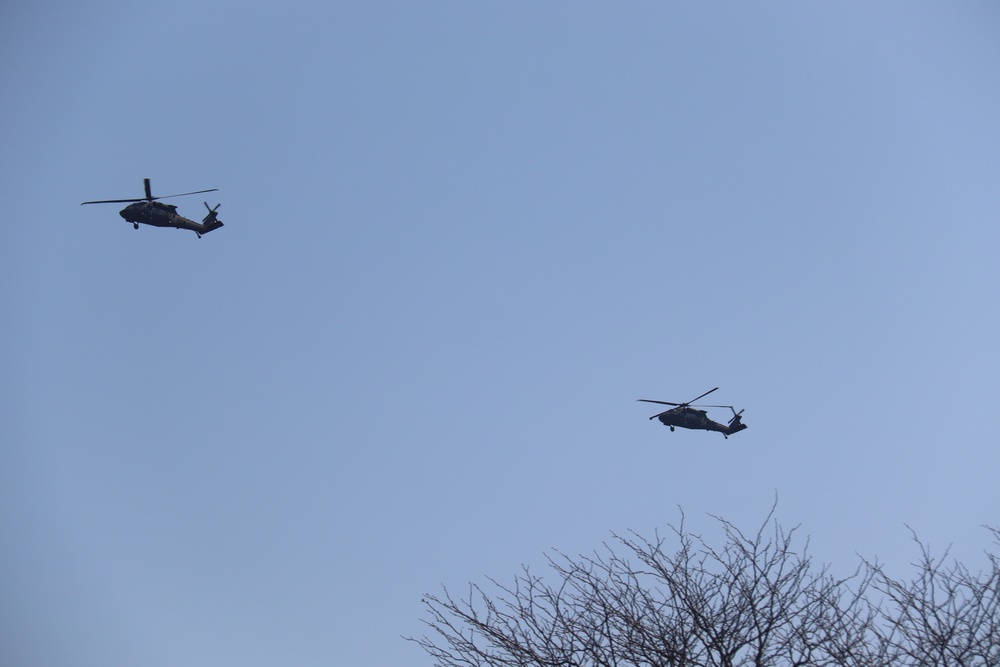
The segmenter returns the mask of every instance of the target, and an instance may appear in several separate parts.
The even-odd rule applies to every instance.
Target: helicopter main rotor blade
[[[101,200],[82,202],[81,205],[91,204],[106,203],[133,203],[147,200],[141,198],[139,199],[129,199],[107,200]]]
[[[648,399],[636,399],[639,401],[680,407],[683,406],[691,406],[698,400],[719,389],[719,386],[706,392],[689,402],[681,403],[670,402]],[[733,406],[725,405],[699,405],[698,407],[730,408]]]
[[[119,199],[113,200],[99,200],[83,202],[81,205],[103,203],[134,203],[144,201],[150,202],[161,199],[205,193],[217,191],[217,188],[203,190],[157,197],[152,196],[151,191],[151,183],[149,178],[143,179],[145,196],[144,198]]]
[[[638,401],[675,406],[693,407],[712,408],[727,408],[732,409],[735,407],[731,405],[711,405],[687,403],[680,404],[680,403],[669,402],[647,399],[637,399]]]
[[[157,200],[161,199],[168,198],[198,194],[216,191],[219,190],[216,188],[211,189],[170,195],[159,197],[152,197],[151,200]]]
[[[708,391],[686,403],[681,405],[689,405],[702,398],[710,394],[719,389],[719,386]]]

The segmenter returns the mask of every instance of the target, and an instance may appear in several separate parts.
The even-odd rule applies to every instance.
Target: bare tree
[[[991,555],[992,572],[974,577],[959,565],[946,569],[925,550],[914,582],[891,580],[879,565],[865,562],[848,578],[833,577],[826,566],[814,566],[806,542],[796,547],[796,530],[783,531],[774,519],[774,508],[759,529],[749,536],[724,519],[716,517],[723,531],[722,547],[715,548],[681,526],[671,528],[670,538],[644,539],[634,534],[618,537],[594,556],[571,558],[559,553],[547,559],[552,576],[547,579],[524,568],[509,586],[490,579],[488,588],[472,584],[464,597],[457,598],[448,593],[424,596],[431,636],[414,639],[443,667],[604,667],[856,665],[1000,665],[998,622],[1000,563]]]
[[[995,554],[987,553],[991,568],[975,575],[959,562],[947,563],[947,552],[938,559],[913,535],[920,552],[920,558],[913,566],[917,573],[911,581],[895,579],[886,574],[883,566],[875,562],[866,561],[874,589],[881,593],[880,623],[875,626],[879,641],[896,665],[979,667],[1000,665],[1000,560]],[[1000,531],[990,527],[995,544],[1000,544]]]

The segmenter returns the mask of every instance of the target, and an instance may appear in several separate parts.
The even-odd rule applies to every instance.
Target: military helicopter
[[[672,432],[677,427],[721,432],[726,437],[747,428],[741,421],[741,416],[744,410],[736,412],[733,406],[723,405],[699,406],[706,407],[728,408],[732,410],[734,415],[727,425],[716,422],[708,418],[705,410],[696,409],[692,404],[719,389],[717,387],[710,390],[686,403],[677,403],[645,399],[637,399],[640,401],[675,406],[677,406],[653,416],[649,419],[659,419],[663,425],[668,426]]]
[[[208,213],[200,224],[178,214],[174,205],[159,203],[160,199],[217,191],[217,189],[210,189],[160,197],[151,196],[150,178],[144,179],[145,198],[135,199],[101,200],[84,202],[80,205],[104,203],[131,203],[119,212],[120,216],[132,224],[137,231],[140,223],[161,227],[172,227],[194,231],[199,238],[204,234],[224,226],[217,216],[217,210],[221,203],[212,208],[205,202]]]

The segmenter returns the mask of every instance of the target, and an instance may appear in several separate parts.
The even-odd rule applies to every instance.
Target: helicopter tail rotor
[[[745,429],[748,428],[747,425],[742,423],[741,416],[743,414],[744,410],[737,412],[732,408],[734,415],[728,424],[728,432],[724,434],[727,436]]]
[[[210,207],[207,202],[203,202],[208,212],[202,222],[204,229],[201,233],[207,233],[223,226],[222,221],[218,219],[217,212],[221,204],[217,204],[214,208]]]
[[[203,220],[203,223],[207,224],[211,222],[217,221],[217,211],[221,204],[222,203],[218,204],[214,207],[209,207],[208,203],[204,201],[204,205],[208,212],[208,213]]]

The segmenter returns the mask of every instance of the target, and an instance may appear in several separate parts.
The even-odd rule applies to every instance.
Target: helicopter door
[[[158,206],[154,206],[151,211],[151,216],[155,223],[169,223],[171,220],[170,210]]]

